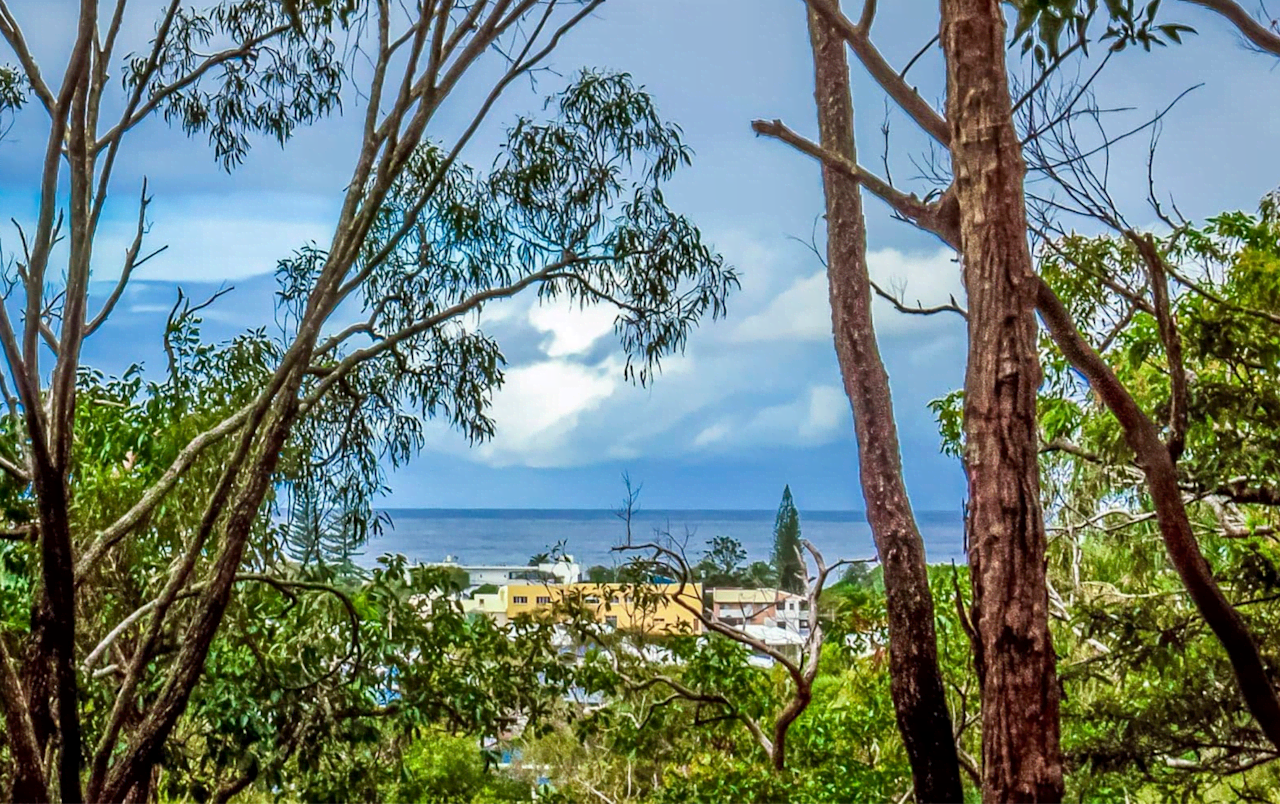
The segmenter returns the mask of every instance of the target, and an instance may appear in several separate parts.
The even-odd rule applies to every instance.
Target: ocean
[[[614,566],[625,562],[627,555],[610,549],[625,542],[625,525],[612,510],[488,509],[390,509],[385,512],[391,519],[383,534],[366,544],[357,562],[372,567],[381,554],[397,553],[419,562],[439,562],[452,555],[462,564],[524,564],[535,554],[549,552],[559,544],[585,568],[594,565]],[[633,514],[632,535],[635,542],[649,541],[657,529],[668,532],[685,544],[686,554],[693,563],[700,559],[708,541],[717,535],[737,539],[748,553],[747,562],[770,559],[775,510],[643,510]],[[800,513],[802,536],[818,547],[826,560],[874,558],[875,550],[863,511],[813,511]],[[962,519],[959,512],[925,511],[916,513],[930,563],[964,563]]]

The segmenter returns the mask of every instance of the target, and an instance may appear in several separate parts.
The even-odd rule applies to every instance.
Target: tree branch
[[[210,429],[193,438],[174,460],[159,480],[147,489],[136,503],[116,521],[99,532],[91,545],[82,552],[76,566],[76,583],[82,582],[108,550],[123,538],[159,505],[204,450],[236,431],[248,420],[254,406],[250,403]]]
[[[868,282],[876,294],[890,303],[901,313],[917,315],[932,315],[944,312],[954,313],[967,320],[968,314],[966,310],[958,304],[954,296],[950,297],[950,303],[929,307],[923,306],[919,301],[915,307],[908,306],[900,299],[886,291],[873,281]]]
[[[1093,389],[1112,412],[1143,469],[1168,554],[1198,610],[1220,642],[1231,661],[1242,697],[1261,729],[1274,745],[1280,746],[1280,703],[1249,629],[1219,587],[1193,533],[1182,498],[1175,464],[1154,423],[1142,410],[1105,361],[1083,339],[1060,300],[1043,280],[1037,280],[1037,307],[1048,331],[1066,358],[1087,377]]]
[[[945,117],[919,95],[915,88],[909,85],[900,73],[887,62],[869,38],[869,27],[876,5],[872,1],[865,6],[861,25],[856,25],[829,0],[803,0],[824,17],[844,39],[868,72],[881,87],[918,126],[945,147],[950,143],[950,131]]]
[[[1205,8],[1215,12],[1233,24],[1244,37],[1259,49],[1275,56],[1280,56],[1280,35],[1259,22],[1234,0],[1182,0],[1185,2]]]
[[[57,100],[44,79],[37,63],[31,53],[20,26],[14,17],[5,0],[0,0],[0,36],[4,37],[17,56],[33,92],[50,115],[55,115]]]
[[[959,240],[958,208],[950,191],[946,192],[938,201],[929,202],[895,188],[868,170],[796,133],[779,120],[754,120],[751,125],[757,136],[768,136],[782,141],[833,169],[856,181],[883,201],[906,220],[934,234],[951,247],[958,248]]]
[[[135,268],[167,249],[167,245],[162,247],[139,259],[139,255],[143,239],[146,232],[146,211],[152,199],[147,194],[148,181],[144,178],[141,191],[135,236],[127,250],[120,278],[111,294],[99,312],[85,328],[84,338],[88,338],[106,322],[122,295]]]

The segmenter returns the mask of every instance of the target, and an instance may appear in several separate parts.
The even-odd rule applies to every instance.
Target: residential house
[[[808,635],[810,624],[810,615],[807,597],[772,588],[759,589],[717,588],[709,591],[709,607],[713,616],[727,625],[739,628],[748,625],[765,626],[782,628],[803,636]]]

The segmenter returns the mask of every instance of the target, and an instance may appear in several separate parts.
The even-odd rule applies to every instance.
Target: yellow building
[[[703,611],[701,584],[646,584],[638,587],[630,585],[581,583],[563,585],[528,583],[503,586],[498,590],[508,622],[520,615],[551,611],[556,603],[567,600],[580,602],[589,609],[594,609],[597,620],[623,630],[635,630],[647,632],[701,633],[701,623],[695,613]]]

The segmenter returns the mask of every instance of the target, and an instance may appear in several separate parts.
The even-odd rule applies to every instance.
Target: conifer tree
[[[784,490],[775,523],[774,538],[773,563],[777,573],[778,587],[785,591],[800,594],[804,594],[806,583],[806,572],[801,553],[801,535],[799,515],[794,503],[788,484]]]

